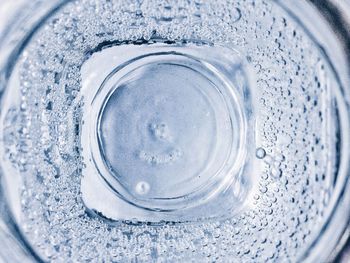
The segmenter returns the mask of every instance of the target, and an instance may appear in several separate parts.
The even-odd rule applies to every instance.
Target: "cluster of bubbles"
[[[338,84],[333,80],[333,75],[325,59],[317,46],[298,23],[293,20],[286,11],[273,2],[261,0],[223,1],[178,0],[174,1],[146,0],[76,0],[68,3],[55,12],[33,36],[21,55],[16,65],[20,82],[19,96],[12,98],[18,100],[18,107],[9,108],[5,119],[4,140],[6,158],[21,176],[23,181],[21,196],[21,229],[33,247],[43,259],[55,262],[75,262],[79,261],[114,262],[128,261],[143,262],[169,262],[194,259],[200,262],[225,262],[235,260],[242,262],[294,261],[320,227],[332,190],[331,182],[335,167],[335,158],[332,154],[336,135],[336,126],[332,121],[333,114],[330,87],[336,88]],[[257,148],[256,157],[262,165],[254,169],[259,175],[252,201],[245,210],[227,219],[186,223],[166,222],[155,224],[139,222],[116,222],[112,224],[92,215],[86,210],[81,198],[80,187],[81,172],[84,167],[79,138],[82,115],[81,107],[84,102],[79,96],[81,84],[80,67],[89,56],[103,46],[118,44],[138,44],[157,39],[180,42],[199,39],[214,43],[222,43],[238,50],[245,55],[254,70],[258,95],[256,119]],[[150,190],[147,183],[141,182],[136,186],[139,193],[144,194]],[[164,126],[154,130],[160,136],[166,136]],[[144,152],[145,161],[151,158]]]

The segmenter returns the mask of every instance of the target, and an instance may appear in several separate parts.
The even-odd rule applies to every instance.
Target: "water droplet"
[[[266,156],[266,152],[265,149],[262,148],[260,147],[256,149],[256,156],[258,159],[262,159]]]

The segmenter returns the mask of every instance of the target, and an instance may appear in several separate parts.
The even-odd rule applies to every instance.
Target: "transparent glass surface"
[[[348,1],[280,1],[254,0],[240,1],[76,0],[72,1],[1,1],[0,6],[0,68],[1,109],[0,120],[1,189],[0,256],[6,262],[300,262],[346,261],[350,205],[349,158],[350,102],[350,5]]]

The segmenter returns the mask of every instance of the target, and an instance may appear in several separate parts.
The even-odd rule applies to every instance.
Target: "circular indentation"
[[[147,179],[152,187],[148,194],[149,198],[171,198],[188,194],[218,171],[231,149],[216,150],[219,138],[228,142],[232,141],[232,132],[226,107],[222,98],[210,81],[198,72],[178,64],[156,64],[144,65],[130,73],[132,76],[126,81],[118,85],[107,101],[101,116],[100,133],[101,144],[106,162],[119,181],[131,192],[134,182]],[[214,161],[220,159],[220,164]]]
[[[157,210],[168,209],[169,204],[177,203],[176,207],[183,202],[183,206],[193,205],[220,190],[222,185],[231,183],[234,174],[227,172],[235,166],[242,149],[244,133],[243,115],[231,87],[211,69],[194,58],[178,54],[154,54],[129,61],[108,76],[100,89],[106,89],[109,83],[110,90],[101,101],[96,128],[96,133],[101,154],[101,159],[111,176],[106,176],[103,171],[101,174],[117,193],[130,203],[149,208],[153,204]],[[140,182],[147,182],[147,187],[141,187]]]

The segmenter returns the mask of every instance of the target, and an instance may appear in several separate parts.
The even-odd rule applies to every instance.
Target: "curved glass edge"
[[[6,79],[5,65],[14,50],[4,48],[9,43],[17,40],[24,39],[31,27],[38,24],[46,14],[51,12],[54,8],[68,0],[45,1],[41,0],[33,1],[18,0],[15,4],[10,5],[10,0],[5,0],[0,4],[0,8],[6,4],[7,8],[15,8],[17,12],[15,15],[9,13],[1,20],[0,29],[0,98]],[[342,189],[337,208],[332,215],[329,222],[328,227],[322,234],[304,254],[301,260],[308,262],[324,262],[333,261],[338,255],[345,243],[343,240],[347,240],[350,233],[349,229],[350,205],[350,176],[348,173],[346,183]],[[350,10],[350,1],[342,2],[337,0],[333,1],[326,0],[324,1],[310,0],[311,4],[305,2],[306,9],[302,13],[310,11],[319,13],[330,26],[328,30],[345,45],[342,48],[347,65],[347,71],[343,71],[340,76],[343,84],[348,84],[344,87],[349,87],[350,79],[350,71],[349,67],[350,57],[350,15],[343,10]],[[3,189],[0,189],[0,259],[11,258],[11,262],[34,262],[40,260],[32,256],[30,250],[25,244],[18,241],[19,233],[11,218],[10,213],[4,201]],[[7,37],[16,31],[16,26],[23,24],[24,20],[27,27],[15,36]],[[282,4],[292,9],[295,14],[294,7],[300,3],[296,4],[293,0],[285,0]],[[346,97],[348,109],[349,111],[350,91],[350,87],[345,91],[344,97]],[[40,14],[36,13],[35,16],[31,16],[34,9],[38,8],[41,4]],[[335,21],[334,17],[342,18]],[[301,10],[301,4],[297,9]],[[334,231],[335,227],[339,231]]]
[[[0,263],[2,258],[3,262],[8,262],[9,258],[13,262],[36,262],[40,261],[32,252],[30,248],[26,243],[22,241],[21,234],[20,234],[16,225],[13,220],[10,212],[7,206],[7,202],[2,187],[0,189],[0,248]],[[2,178],[2,172],[0,169],[0,181]]]
[[[350,218],[350,181],[349,134],[345,131],[349,131],[350,117],[350,28],[350,1],[328,0],[322,1],[314,0],[299,2],[291,0],[276,0],[279,4],[300,19],[302,24],[317,41],[334,68],[339,81],[343,88],[340,95],[344,103],[343,107],[347,115],[340,121],[346,128],[341,131],[341,140],[344,140],[345,144],[342,148],[341,162],[345,168],[337,181],[332,205],[326,215],[326,221],[320,232],[314,236],[310,246],[304,249],[299,260],[301,262],[331,262],[341,259],[341,252],[350,234],[349,228]],[[319,23],[315,23],[315,15],[318,19]]]
[[[12,71],[17,55],[25,44],[31,37],[33,31],[44,22],[47,17],[53,12],[70,0],[54,0],[52,1],[38,0],[29,1],[25,0],[2,0],[0,3],[0,16],[1,14],[0,26],[0,106],[2,103],[2,96],[8,80],[9,74]],[[23,237],[14,220],[13,215],[7,205],[6,194],[6,188],[4,184],[3,173],[0,165],[0,262],[43,262],[31,248],[27,241]]]
[[[0,78],[0,98],[1,98],[3,91],[10,73],[11,73],[15,59],[20,52],[31,37],[33,32],[39,27],[40,27],[43,21],[54,12],[70,0],[51,0],[53,1],[37,0],[30,1],[22,0],[14,1],[10,4],[11,0],[1,0],[0,5],[0,15],[4,15],[0,20]],[[12,12],[8,10],[13,9]]]

